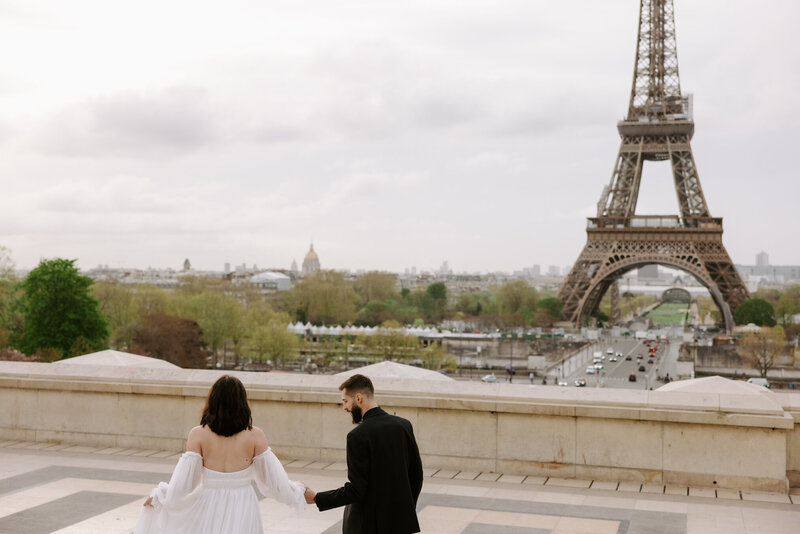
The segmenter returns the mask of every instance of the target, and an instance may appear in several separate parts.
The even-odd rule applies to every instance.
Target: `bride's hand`
[[[148,497],[148,499],[144,502],[144,506],[147,506],[152,507],[152,497]]]

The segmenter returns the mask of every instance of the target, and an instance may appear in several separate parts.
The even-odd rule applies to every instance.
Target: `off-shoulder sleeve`
[[[305,488],[302,483],[289,480],[284,468],[269,447],[265,452],[255,457],[253,462],[254,470],[254,477],[257,487],[265,496],[269,496],[286,505],[295,508],[298,514],[302,513],[306,505],[304,496]]]
[[[143,506],[139,516],[137,524],[134,530],[134,534],[150,534],[162,532],[160,524],[161,518],[159,512],[163,510],[182,510],[187,508],[193,503],[196,496],[195,490],[199,487],[202,480],[202,456],[198,453],[187,451],[180,458],[174,470],[169,483],[160,482],[158,486],[151,491],[152,507]]]

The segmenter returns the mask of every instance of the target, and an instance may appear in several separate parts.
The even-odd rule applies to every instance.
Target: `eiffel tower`
[[[560,289],[558,296],[564,305],[564,318],[581,325],[585,318],[594,313],[607,290],[626,272],[650,264],[658,264],[682,270],[692,275],[707,288],[721,312],[728,332],[735,326],[732,312],[749,295],[722,242],[722,219],[711,217],[700,183],[690,143],[694,130],[690,98],[682,97],[679,80],[673,0],[641,0],[637,49],[632,88],[627,117],[617,125],[621,143],[610,184],[604,188],[595,217],[587,219],[587,243]],[[670,161],[681,215],[643,216],[635,214],[644,161]]]

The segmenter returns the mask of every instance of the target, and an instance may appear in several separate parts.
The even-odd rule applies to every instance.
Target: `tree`
[[[288,323],[281,320],[278,315],[267,324],[256,327],[251,338],[251,345],[257,361],[263,362],[268,358],[273,360],[276,366],[280,366],[284,361],[295,354],[299,343],[297,336],[287,329]]]
[[[538,301],[537,308],[540,310],[546,311],[551,318],[556,321],[560,320],[563,307],[563,303],[556,297],[547,297]]]
[[[739,352],[743,359],[759,370],[761,377],[765,378],[769,369],[773,366],[775,359],[783,353],[786,349],[786,343],[784,333],[780,327],[771,328],[767,327],[762,327],[760,331],[746,334],[743,339],[740,345]]]
[[[795,315],[800,314],[800,285],[793,285],[786,288],[780,295],[776,308],[776,315],[780,323],[785,326],[793,323],[792,318]]]
[[[239,344],[242,340],[245,320],[245,315],[242,304],[234,297],[215,289],[207,289],[202,292],[189,296],[183,303],[182,315],[196,320],[203,332],[205,340],[211,350],[214,359],[213,366],[217,367],[219,360],[220,349],[222,349],[222,363],[224,367],[228,341],[233,342],[237,357]]]
[[[776,324],[775,317],[775,312],[772,304],[761,298],[750,298],[739,304],[734,313],[734,318],[738,324],[754,324],[758,326],[773,326]]]
[[[530,324],[535,315],[537,308],[537,302],[538,296],[536,290],[524,281],[518,280],[504,284],[496,291],[497,312],[506,318],[506,322],[510,325],[523,325]]]
[[[322,270],[298,283],[294,288],[285,292],[284,301],[286,309],[297,320],[314,324],[346,324],[352,322],[356,316],[356,307],[358,298],[351,284],[346,281],[343,273],[330,270]]]
[[[184,368],[207,368],[208,364],[207,354],[203,340],[203,332],[196,321],[160,313],[147,315],[141,324],[134,328],[132,334],[131,352],[151,357],[162,359]]]
[[[110,343],[113,348],[125,350],[129,347],[132,341],[131,336],[133,332],[132,326],[141,319],[138,303],[134,290],[119,283],[107,282],[99,282],[92,286],[92,294],[98,301],[100,309],[109,319]]]
[[[92,350],[100,350],[108,337],[108,319],[100,312],[97,300],[89,292],[92,282],[90,278],[80,275],[74,264],[75,260],[55,259],[42,261],[35,269],[30,272],[22,284],[24,294],[22,298],[23,330],[22,338],[18,344],[24,353],[31,354],[42,348],[56,349],[62,356],[72,356],[76,355],[73,351],[83,343]]]
[[[10,251],[6,248],[0,245],[0,349],[7,347],[11,339],[11,334],[14,328],[15,308],[18,299],[17,290],[17,282],[14,272],[14,265],[10,255]]]
[[[398,288],[397,275],[392,273],[376,271],[370,271],[360,275],[356,278],[353,286],[355,291],[364,303],[372,301],[383,301],[398,296]]]

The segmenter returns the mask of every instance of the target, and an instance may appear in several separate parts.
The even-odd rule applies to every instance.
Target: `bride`
[[[256,495],[250,481],[254,479],[260,492],[296,509],[298,514],[303,511],[305,504],[303,484],[289,480],[283,466],[269,448],[263,430],[253,426],[245,389],[240,380],[225,374],[216,381],[209,392],[200,423],[189,432],[186,451],[178,461],[169,483],[162,482],[153,490],[142,508],[134,534],[193,534],[233,532],[245,534],[259,534],[263,532]]]

